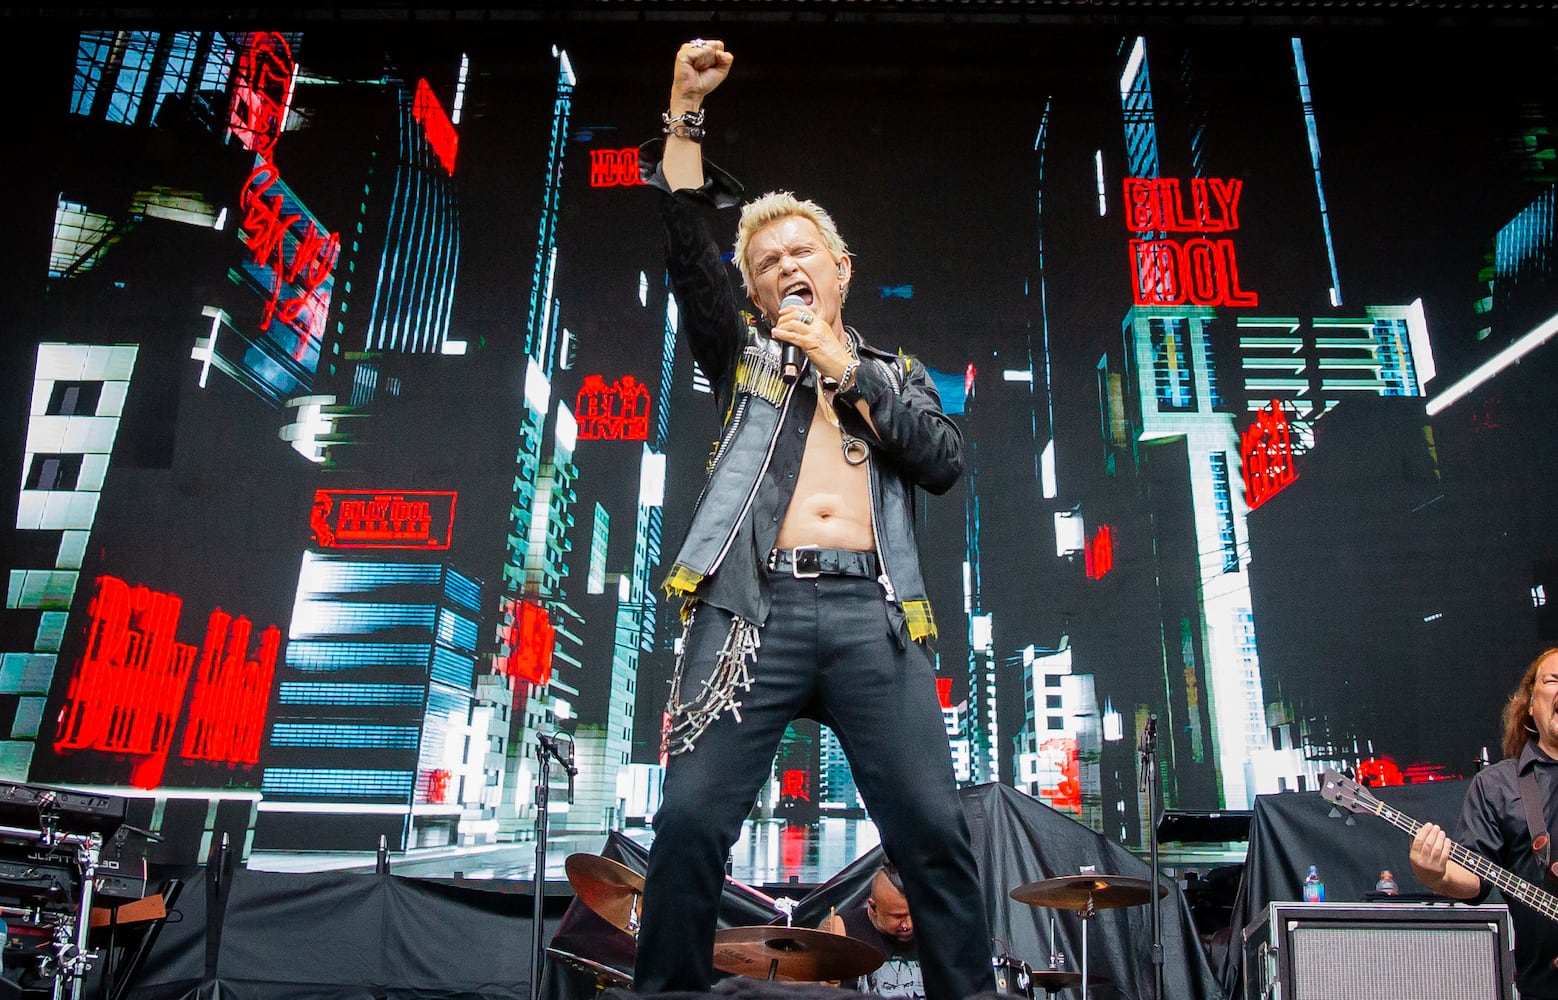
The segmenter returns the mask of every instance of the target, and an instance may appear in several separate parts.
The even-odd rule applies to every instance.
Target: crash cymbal
[[[616,861],[586,852],[569,855],[565,862],[565,871],[577,897],[594,912],[619,929],[636,936],[644,886],[644,877]]]
[[[1009,896],[1016,901],[1038,906],[1082,910],[1090,905],[1095,909],[1126,907],[1148,903],[1151,898],[1150,883],[1146,879],[1103,874],[1085,874],[1051,878],[1026,884],[1010,891]],[[1160,898],[1167,895],[1167,888],[1160,885],[1157,892]]]
[[[1053,970],[1035,970],[1029,972],[1029,980],[1031,989],[1040,989],[1052,993],[1079,984],[1083,978],[1080,972]],[[1089,985],[1099,985],[1095,982]]]
[[[1069,989],[1081,982],[1081,972],[1067,972],[1057,969],[1042,969],[1028,974],[1028,983],[1033,991],[1037,992],[1042,990],[1048,994],[1057,994],[1064,989]],[[1087,989],[1091,989],[1095,986],[1112,986],[1113,983],[1100,975],[1087,976]]]
[[[548,947],[545,952],[560,964],[573,970],[595,977],[597,989],[602,990],[615,987],[627,989],[631,989],[633,984],[632,976],[614,968],[557,948]]]
[[[884,960],[882,954],[869,944],[840,934],[807,928],[765,925],[719,929],[715,933],[714,965],[718,970],[754,978],[809,982],[818,982],[858,977],[877,969]]]

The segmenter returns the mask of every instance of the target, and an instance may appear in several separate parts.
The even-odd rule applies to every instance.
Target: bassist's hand
[[[1450,898],[1467,899],[1475,897],[1481,891],[1481,878],[1451,858],[1456,845],[1440,826],[1426,822],[1413,838],[1409,856],[1413,873],[1422,884],[1431,891]]]
[[[1427,886],[1437,892],[1445,879],[1450,858],[1451,842],[1443,829],[1435,824],[1425,822],[1411,842],[1409,858],[1415,875]]]

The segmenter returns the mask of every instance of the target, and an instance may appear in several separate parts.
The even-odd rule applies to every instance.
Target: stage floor
[[[876,825],[865,819],[825,818],[814,826],[791,826],[780,820],[748,821],[732,853],[730,875],[750,886],[819,885],[880,843]],[[534,880],[537,850],[533,841],[463,847],[422,848],[390,854],[390,870],[397,875],[431,878]],[[333,853],[269,852],[253,851],[247,863],[249,870],[293,873],[372,870],[377,862],[372,852]],[[547,841],[546,882],[567,885],[564,862],[570,853],[600,853],[607,839],[605,834],[553,832]],[[623,831],[624,835],[647,848],[654,838],[651,829],[637,828]]]

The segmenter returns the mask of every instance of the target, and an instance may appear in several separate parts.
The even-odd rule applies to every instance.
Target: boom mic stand
[[[568,779],[567,800],[572,805],[574,794],[574,780],[578,772],[574,762],[574,740],[569,734],[559,732],[552,734],[538,734],[537,756],[539,773],[535,794],[537,808],[536,827],[536,857],[533,887],[532,963],[531,1000],[539,1000],[544,964],[544,897],[551,772],[551,762],[555,760],[566,772]]]
[[[1140,747],[1143,782],[1149,813],[1149,834],[1151,877],[1150,901],[1151,915],[1152,963],[1154,967],[1155,1000],[1163,1000],[1163,974],[1164,954],[1159,907],[1159,843],[1157,830],[1160,794],[1157,761],[1157,715],[1150,714],[1142,735]]]

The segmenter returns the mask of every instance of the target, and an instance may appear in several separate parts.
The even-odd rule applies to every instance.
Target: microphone
[[[567,800],[570,805],[574,803],[575,781],[578,772],[575,762],[575,744],[573,739],[570,735],[565,741],[561,741],[565,749],[565,755],[561,758],[561,762],[567,774]]]
[[[803,360],[802,353],[797,345],[787,342],[783,344],[781,376],[786,384],[794,384],[799,378]],[[779,305],[781,310],[789,306],[805,307],[804,299],[798,295],[791,294],[784,297]]]

